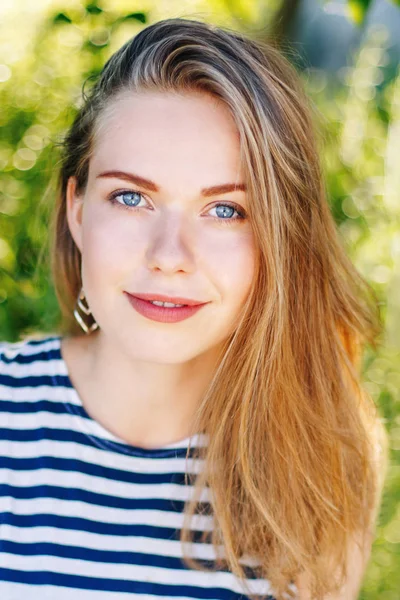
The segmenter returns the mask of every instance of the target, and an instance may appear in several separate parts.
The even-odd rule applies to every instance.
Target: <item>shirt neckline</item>
[[[68,367],[61,353],[61,347],[62,335],[52,336],[55,343],[52,349],[52,354],[57,362],[57,367],[53,369],[52,378],[56,385],[64,388],[66,393],[68,402],[66,405],[68,411],[85,419],[85,424],[88,428],[90,437],[95,437],[99,444],[115,451],[125,454],[129,454],[134,456],[152,458],[185,457],[189,443],[191,449],[199,445],[203,445],[206,438],[203,434],[196,433],[176,442],[152,448],[147,448],[133,445],[120,438],[114,434],[96,420],[86,411],[81,398],[73,384],[69,372]]]

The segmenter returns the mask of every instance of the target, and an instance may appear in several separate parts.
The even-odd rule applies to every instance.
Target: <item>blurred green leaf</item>
[[[348,6],[350,15],[355,23],[361,25],[364,21],[366,15],[370,6],[372,0],[348,0]]]
[[[86,12],[90,14],[97,15],[102,13],[103,11],[104,10],[100,7],[99,6],[97,2],[92,2],[86,5]]]
[[[126,15],[122,17],[120,21],[123,22],[133,20],[139,21],[140,23],[144,24],[147,22],[147,18],[146,13],[142,12],[134,12],[136,13],[131,13]]]
[[[53,20],[52,20],[55,25],[62,23],[70,23],[73,21],[64,13],[58,13],[58,14],[54,16]]]

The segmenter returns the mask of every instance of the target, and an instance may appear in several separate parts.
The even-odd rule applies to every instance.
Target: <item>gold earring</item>
[[[90,309],[82,287],[79,293],[75,307],[73,313],[77,321],[86,334],[91,333],[99,327],[98,323],[94,319],[94,321],[90,327],[84,321],[82,317],[78,312],[78,308],[86,315],[92,315],[93,320],[94,318]],[[83,303],[86,302],[86,304]]]

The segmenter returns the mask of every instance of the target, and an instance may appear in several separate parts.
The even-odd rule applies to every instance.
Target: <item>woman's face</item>
[[[224,104],[206,93],[175,94],[155,92],[138,93],[123,92],[103,114],[97,130],[86,189],[79,197],[75,192],[75,179],[70,178],[67,195],[67,212],[71,233],[82,254],[82,279],[87,301],[100,328],[99,335],[105,335],[133,358],[162,363],[175,363],[188,361],[219,346],[236,329],[240,311],[248,296],[254,275],[255,255],[252,230],[246,214],[247,200],[245,190],[211,190],[215,186],[243,183],[239,162],[239,138],[233,119]],[[155,321],[136,311],[126,294],[160,294],[193,299],[206,304],[190,317],[176,322]]]

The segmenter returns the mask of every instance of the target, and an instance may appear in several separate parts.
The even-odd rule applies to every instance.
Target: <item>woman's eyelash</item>
[[[108,199],[109,199],[112,204],[117,204],[121,206],[123,207],[121,208],[133,209],[138,208],[137,206],[133,206],[127,205],[117,201],[118,196],[129,195],[139,195],[143,197],[144,199],[144,195],[140,192],[133,190],[117,190],[111,194],[110,195]]]
[[[228,218],[210,217],[219,223],[227,224],[231,224],[239,220],[246,219],[246,214],[244,210],[238,205],[232,202],[224,202],[220,201],[222,202],[218,202],[211,207],[210,210],[219,206],[226,206],[232,208],[236,211],[237,215],[236,217]],[[129,205],[118,201],[117,198],[124,195],[138,195],[144,198],[144,196],[141,192],[134,190],[117,190],[108,196],[108,200],[113,204],[118,204],[121,208],[129,210],[134,210],[142,207],[137,206]]]

